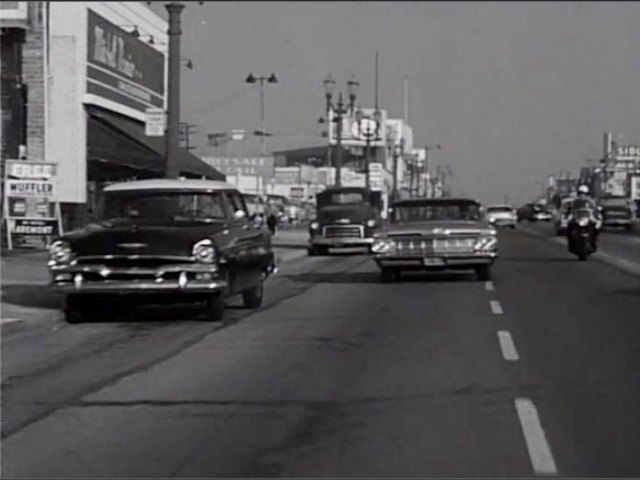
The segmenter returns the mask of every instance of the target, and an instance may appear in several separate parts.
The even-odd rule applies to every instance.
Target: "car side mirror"
[[[233,215],[233,218],[236,220],[240,220],[246,218],[246,212],[243,210],[236,210]]]

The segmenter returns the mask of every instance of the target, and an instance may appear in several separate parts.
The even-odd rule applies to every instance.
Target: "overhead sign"
[[[145,112],[146,113],[145,124],[145,136],[164,136],[166,127],[166,118],[165,111],[161,108],[154,108],[147,108]]]
[[[31,198],[46,198],[51,200],[55,199],[55,185],[52,181],[32,180],[7,180],[6,187],[6,193],[8,197]]]
[[[616,152],[616,157],[628,157],[635,158],[640,157],[640,146],[618,146]]]
[[[46,180],[52,179],[55,176],[56,168],[55,164],[23,161],[8,161],[6,166],[7,170],[7,177],[10,179],[23,179]]]
[[[356,117],[355,111],[346,113],[342,117],[342,126],[340,138],[341,144],[345,147],[363,147],[367,145],[367,138],[369,141],[368,145],[374,147],[382,147],[386,145],[385,130],[385,126],[387,119],[385,110],[379,109],[379,123],[376,136],[375,109],[369,108],[359,109],[362,114],[362,118],[359,123]],[[333,109],[329,110],[329,141],[331,145],[336,145],[338,138],[338,131],[337,118]]]
[[[202,160],[227,176],[240,175],[266,177],[274,177],[275,161],[274,157],[203,157]]]
[[[132,35],[89,9],[87,20],[87,78],[86,93],[98,96],[143,113],[150,107],[164,108],[165,89],[164,76],[165,57],[162,53]]]

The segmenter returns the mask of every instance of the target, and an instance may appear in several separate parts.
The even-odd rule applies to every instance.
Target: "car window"
[[[235,212],[239,210],[243,211],[248,214],[247,209],[242,197],[237,192],[233,192],[229,191],[224,193],[227,199],[227,203],[230,215],[233,216]]]

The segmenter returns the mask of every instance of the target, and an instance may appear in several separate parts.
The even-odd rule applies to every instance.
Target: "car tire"
[[[489,281],[491,278],[491,270],[489,266],[487,265],[482,265],[484,266],[476,267],[475,271],[476,277],[478,281]]]
[[[515,226],[517,225],[513,224],[509,226],[511,227],[510,228],[513,230],[517,227]]]
[[[78,295],[71,295],[66,298],[65,302],[64,315],[66,323],[71,324],[78,324],[86,322],[88,318],[88,307],[86,299]]]
[[[624,228],[625,232],[627,233],[631,233],[633,229],[633,226],[631,225],[626,225]]]
[[[320,255],[320,251],[318,247],[316,246],[312,246],[308,248],[308,255],[311,256],[318,256]]]
[[[381,272],[381,282],[384,283],[392,283],[398,281],[400,278],[400,271],[394,269],[390,269],[386,268],[388,269],[382,269]]]
[[[255,286],[245,290],[242,293],[243,304],[245,308],[251,309],[255,309],[259,308],[262,304],[263,300],[264,288],[264,282],[261,277],[259,284]]]
[[[222,294],[218,293],[213,295],[206,300],[206,316],[208,321],[214,322],[218,322],[223,320],[224,316],[224,298]]]

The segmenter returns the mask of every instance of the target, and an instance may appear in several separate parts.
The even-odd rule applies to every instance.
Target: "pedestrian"
[[[270,213],[267,218],[267,224],[268,228],[272,235],[275,235],[276,231],[277,221],[277,217],[272,213]]]

